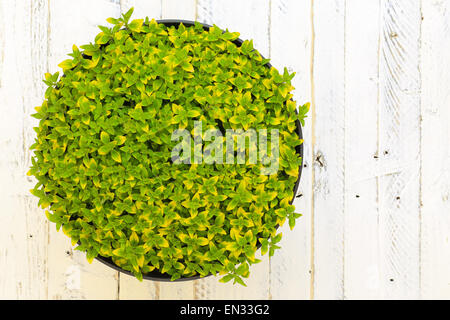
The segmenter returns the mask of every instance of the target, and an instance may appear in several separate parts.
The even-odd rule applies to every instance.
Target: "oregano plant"
[[[39,181],[31,192],[37,197],[49,220],[70,237],[77,250],[85,251],[89,262],[99,256],[110,259],[121,269],[131,272],[139,279],[155,270],[174,279],[220,273],[222,282],[233,281],[244,285],[243,279],[249,276],[250,265],[261,261],[255,257],[258,249],[272,256],[279,247],[281,234],[276,230],[287,221],[292,229],[298,216],[292,203],[302,161],[298,150],[303,141],[299,137],[299,120],[303,125],[309,105],[298,105],[291,97],[293,75],[285,69],[281,74],[253,48],[252,41],[237,42],[239,33],[220,30],[216,25],[206,29],[199,22],[192,26],[163,24],[147,18],[131,20],[132,10],[118,18],[109,18],[110,27],[103,27],[93,43],[73,48],[71,58],[60,63],[63,73],[46,74],[44,82],[48,87],[42,104],[33,116],[40,120],[35,141],[31,148],[34,152],[30,173]],[[250,156],[262,140],[271,138],[270,149],[266,152],[258,151],[256,158]],[[194,139],[179,141],[173,134],[180,130]],[[244,144],[233,143],[239,132],[245,132]],[[230,145],[226,138],[229,131],[234,133]],[[251,139],[250,130],[258,133],[256,141]],[[266,169],[274,160],[277,165],[270,170]]]

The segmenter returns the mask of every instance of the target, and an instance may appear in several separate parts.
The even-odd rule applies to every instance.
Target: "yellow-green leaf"
[[[197,240],[197,243],[201,246],[205,246],[209,244],[209,243],[208,239],[203,237],[199,237]]]
[[[145,20],[141,19],[136,19],[132,21],[128,24],[128,27],[131,31],[136,32],[140,32],[142,28],[143,22]]]
[[[186,62],[183,62],[181,65],[181,66],[183,69],[184,70],[188,72],[194,72],[194,68],[193,67],[190,63]]]
[[[136,232],[133,231],[130,237],[130,242],[133,246],[134,245],[139,243],[139,238]]]
[[[110,40],[110,36],[106,34],[103,32],[102,32],[98,34],[95,39],[95,43],[100,45],[105,44]]]
[[[284,171],[289,175],[295,177],[299,176],[298,175],[298,170],[299,172],[298,168],[289,168],[291,169]]]
[[[58,65],[60,67],[65,71],[68,70],[72,69],[72,68],[77,65],[75,64],[73,59],[69,59],[65,60]]]
[[[108,146],[104,145],[105,146],[100,147],[98,150],[99,155],[106,155],[110,150]]]
[[[124,136],[117,136],[116,139],[118,141],[118,145],[122,145],[126,140],[126,137]]]
[[[121,156],[119,152],[115,150],[114,149],[111,153],[112,159],[115,161],[120,163],[121,161]]]
[[[109,136],[109,134],[103,131],[100,134],[100,138],[103,143],[108,143],[110,141]]]

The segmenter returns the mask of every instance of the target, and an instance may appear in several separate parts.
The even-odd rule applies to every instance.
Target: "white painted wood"
[[[151,19],[160,19],[162,14],[162,4],[163,0],[120,0],[121,10],[122,13],[126,13],[129,9],[133,7],[134,9],[133,17],[138,18],[143,18],[148,16]]]
[[[127,275],[123,273],[119,273],[119,289],[118,291],[120,300],[155,300],[159,299],[159,282],[152,281],[148,280],[144,280],[141,282],[133,276]]]
[[[37,208],[37,201],[29,192],[36,181],[26,176],[31,160],[30,146],[34,139],[34,132],[32,128],[37,123],[29,116],[34,112],[34,106],[40,104],[40,97],[43,92],[42,76],[47,66],[47,6],[46,1],[27,2],[23,1],[1,1],[0,6],[0,102],[0,146],[1,150],[0,163],[0,202],[3,208],[0,217],[0,268],[3,274],[0,278],[0,299],[45,299],[47,295],[47,272],[46,268],[47,244],[47,225],[45,216],[41,210]]]
[[[380,163],[378,148],[378,100],[379,36],[379,0],[369,1],[347,0],[346,4],[345,21],[345,173],[345,182],[344,263],[344,297],[348,299],[373,299],[380,298],[381,286],[379,274],[381,265],[384,261],[379,254],[379,232],[378,183],[377,169]],[[368,172],[367,168],[375,168]],[[361,178],[366,171],[367,175]]]
[[[197,19],[197,0],[185,0],[181,1],[177,0],[162,0],[162,19],[179,19],[192,20],[192,21]]]
[[[198,0],[198,18],[199,22],[204,22],[210,24],[215,24],[224,29],[228,28],[232,32],[239,32],[241,40],[253,40],[254,47],[265,57],[269,57],[270,47],[269,35],[270,33],[270,25],[269,21],[270,11],[270,1],[261,1],[255,0],[245,1],[233,0],[229,1],[225,0]]]
[[[180,282],[174,283],[160,282],[145,280],[140,282],[131,277],[120,273],[120,299],[194,299],[194,286],[193,282]],[[133,18],[144,18],[146,17],[158,19],[180,19],[195,20],[196,6],[194,0],[179,2],[181,1],[169,1],[165,0],[161,1],[122,0],[121,5],[121,10],[124,14],[129,8],[134,7]]]
[[[312,142],[314,155],[312,209],[313,207],[313,278],[312,297],[322,299],[342,299],[344,294],[344,245],[345,237],[344,233],[345,165],[344,153],[345,147],[345,107],[345,60],[344,56],[345,44],[344,30],[345,18],[345,1],[325,1],[313,1],[314,42],[313,91],[312,125],[313,129]]]
[[[379,224],[380,252],[383,262],[380,269],[381,284],[383,297],[397,299],[420,298],[420,210],[419,206],[420,190],[420,94],[421,84],[419,64],[420,54],[420,28],[421,22],[420,1],[403,1],[382,1],[380,28],[380,48],[379,89],[380,104],[379,121],[379,148],[381,161],[394,159],[404,164],[412,162],[412,164],[404,167],[398,172],[379,177],[378,198],[380,211]]]
[[[405,298],[450,299],[450,190],[450,128],[450,92],[448,88],[450,77],[450,2],[443,0],[412,1],[370,0],[335,0],[311,1],[277,0],[226,1],[222,0],[99,0],[95,1],[35,0],[0,2],[0,189],[0,200],[3,210],[0,216],[0,269],[8,277],[0,277],[0,298],[17,299],[264,299],[306,299],[310,298],[353,299]],[[43,210],[37,207],[37,200],[28,193],[36,181],[26,176],[32,155],[28,149],[34,138],[33,128],[38,121],[30,117],[34,107],[42,103],[44,86],[41,81],[45,71],[56,72],[74,43],[79,45],[94,41],[98,24],[106,24],[106,18],[126,11],[135,6],[134,17],[196,19],[241,33],[242,39],[254,39],[255,47],[280,70],[285,66],[298,73],[294,79],[295,99],[300,103],[313,101],[305,132],[305,165],[299,190],[303,196],[295,201],[297,211],[304,214],[292,232],[283,227],[282,249],[270,260],[265,256],[262,263],[252,266],[247,288],[220,283],[214,277],[183,283],[142,282],[113,270],[96,261],[88,265],[83,253],[73,250],[68,238],[46,221]]]
[[[215,24],[223,29],[227,29],[232,32],[239,32],[242,40],[253,39],[254,46],[264,57],[269,57],[270,47],[270,1],[263,1],[253,0],[249,1],[227,0],[208,1],[198,0],[198,21],[210,24]],[[250,267],[250,277],[244,280],[248,287],[237,285],[219,283],[217,278],[211,277],[195,281],[195,297],[199,299],[266,299],[270,298],[270,272],[268,255],[261,257],[262,262]]]
[[[311,199],[310,195],[312,187],[311,182],[312,165],[311,167],[312,154],[310,118],[308,118],[306,127],[302,128],[304,139],[304,165],[300,185],[297,194],[301,196],[294,201],[298,212],[304,215],[297,220],[295,228],[292,232],[287,223],[279,229],[283,234],[283,238],[280,244],[281,247],[270,260],[270,295],[272,299],[309,299],[310,295],[311,269]],[[285,66],[291,72],[297,72],[291,84],[295,87],[294,98],[299,105],[311,101],[311,85],[310,79],[312,30],[311,23],[311,1],[283,0],[272,0],[270,16],[270,57],[272,65],[282,72]]]
[[[152,300],[160,298],[160,287],[159,282],[144,280],[140,282],[134,277],[121,273],[119,273],[119,298],[123,300],[130,299],[138,299],[143,300],[150,299]],[[138,19],[148,17],[151,19],[161,19],[162,1],[160,0],[121,0],[121,12],[125,14],[131,7],[135,8],[131,19]]]
[[[117,272],[95,260],[90,265],[86,259],[84,253],[72,250],[70,239],[61,232],[56,232],[55,225],[51,224],[49,229],[48,260],[48,299],[118,299],[118,289]],[[106,19],[112,16],[117,17],[120,12],[120,6],[118,1],[68,1],[50,1],[50,21],[49,28],[50,32],[49,61],[49,68],[51,72],[59,71],[57,65],[62,61],[68,58],[67,53],[71,52],[72,44],[81,45],[94,41],[95,37],[100,31],[97,26],[107,24]]]
[[[161,15],[162,19],[177,19],[196,20],[196,0],[190,0],[178,1],[174,0],[162,0],[162,10]],[[184,299],[194,299],[194,283],[190,281],[186,282],[179,282],[175,283],[159,282],[159,298],[164,300],[171,299],[183,300]]]
[[[422,220],[421,233],[421,298],[428,299],[450,299],[450,203],[449,199],[450,189],[450,127],[450,91],[448,85],[450,81],[450,3],[446,1],[423,1],[422,6],[423,23],[421,31],[422,35],[421,48],[422,99],[421,154],[421,185],[422,199],[421,216]]]

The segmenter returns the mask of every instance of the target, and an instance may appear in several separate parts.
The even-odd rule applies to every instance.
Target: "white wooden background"
[[[0,0],[0,298],[19,299],[352,299],[450,298],[450,0],[111,0]],[[88,265],[83,254],[73,250],[67,237],[48,223],[35,198],[28,192],[36,182],[27,175],[31,155],[28,147],[33,141],[37,121],[29,116],[42,101],[44,86],[41,80],[45,71],[55,72],[73,44],[81,45],[92,41],[107,17],[117,16],[135,6],[134,17],[177,18],[196,20],[240,32],[243,39],[254,39],[255,47],[281,69],[285,66],[297,73],[294,81],[296,99],[300,102],[312,101],[311,112],[304,130],[305,142],[304,168],[296,206],[303,215],[293,232],[284,227],[282,249],[270,260],[265,256],[262,263],[252,267],[247,288],[219,283],[215,278],[179,283],[139,282],[133,278],[116,272],[96,261]]]

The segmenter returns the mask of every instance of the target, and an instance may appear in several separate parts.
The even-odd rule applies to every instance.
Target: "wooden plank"
[[[176,19],[193,20],[197,20],[197,0],[185,0],[181,1],[177,0],[162,0],[162,19]]]
[[[133,276],[127,275],[123,273],[119,273],[119,300],[154,300],[159,299],[159,282],[148,280],[144,280],[141,282]]]
[[[255,48],[265,57],[269,57],[270,47],[270,21],[269,23],[270,10],[269,1],[260,1],[256,0],[246,1],[237,1],[239,0],[226,1],[222,0],[218,1],[199,0],[197,9],[198,15],[198,21],[210,24],[215,24],[224,29],[228,28],[232,32],[240,32],[240,39],[253,39]],[[236,285],[219,283],[218,278],[210,277],[196,281],[194,287],[194,294],[196,299],[266,299],[270,297],[270,273],[268,256],[267,255],[262,258],[262,263],[251,266],[250,271],[250,277],[245,280],[247,287]]]
[[[162,19],[177,19],[196,20],[196,0],[190,0],[180,1],[172,0],[162,0]],[[174,299],[178,300],[183,299],[194,299],[194,284],[191,280],[187,282],[159,282],[159,299]]]
[[[48,298],[53,299],[118,299],[118,289],[117,272],[95,260],[91,265],[86,260],[84,252],[73,251],[69,239],[61,232],[55,232],[55,226],[50,224],[48,268]],[[67,58],[66,54],[70,52],[73,44],[82,45],[94,41],[95,35],[100,32],[98,25],[106,25],[106,18],[113,16],[117,17],[120,12],[120,6],[118,1],[89,1],[85,0],[79,1],[59,0],[50,2],[50,28],[49,67],[51,73],[59,70],[58,63]]]
[[[313,285],[311,297],[321,299],[342,299],[344,294],[344,240],[345,158],[345,107],[345,66],[344,39],[345,1],[327,1],[313,1],[314,51],[313,79],[313,96],[312,117],[313,133],[312,138],[314,163],[312,179],[313,193],[312,201],[313,211]]]
[[[196,20],[196,0],[179,1],[173,0],[162,0],[162,19],[177,19]],[[194,299],[194,284],[191,280],[187,282],[179,282],[175,283],[159,282],[159,299],[174,299],[178,300],[183,299]]]
[[[128,11],[132,6],[134,9],[133,18],[143,18],[148,16],[151,20],[152,18],[157,19],[161,19],[162,11],[162,4],[163,0],[121,0],[120,2],[121,8],[121,12],[124,13]]]
[[[2,152],[0,159],[0,200],[3,209],[0,218],[0,241],[2,245],[0,251],[0,268],[6,276],[0,277],[0,298],[5,299],[46,299],[47,273],[46,263],[47,247],[47,227],[45,215],[37,206],[37,200],[27,191],[34,187],[36,181],[30,177],[25,178],[31,162],[31,153],[28,147],[33,143],[35,134],[32,128],[38,124],[29,116],[34,112],[34,106],[39,105],[44,88],[41,80],[47,64],[47,1],[24,2],[2,1],[0,5],[0,100],[3,106],[0,110],[0,145]]]
[[[254,46],[264,57],[269,57],[270,49],[270,24],[269,20],[270,12],[270,1],[260,1],[256,0],[244,1],[233,0],[229,1],[223,0],[214,1],[204,0],[198,0],[198,8],[197,10],[199,22],[204,22],[210,24],[215,24],[224,29],[228,28],[231,32],[240,32],[240,38],[244,40],[249,39],[253,39]]]
[[[380,164],[378,148],[378,78],[379,44],[379,1],[368,1],[348,0],[346,4],[345,31],[345,221],[344,225],[345,233],[344,277],[345,281],[345,299],[373,299],[380,298],[381,286],[379,275],[382,260],[379,256],[379,241],[378,178],[376,169]]]
[[[363,4],[356,0],[318,1],[273,0],[267,1],[199,1],[135,0],[102,0],[98,1],[36,0],[36,1],[0,1],[0,99],[4,107],[0,113],[0,180],[0,199],[4,210],[0,217],[0,269],[9,276],[0,278],[0,298],[9,299],[80,299],[212,299],[369,298],[407,298],[446,299],[450,298],[449,183],[450,96],[447,87],[450,75],[449,3],[442,1],[410,1],[368,1]],[[84,254],[73,250],[68,238],[48,224],[36,200],[27,192],[36,182],[32,177],[24,178],[30,164],[31,153],[28,149],[34,138],[32,127],[38,123],[29,116],[42,101],[44,87],[40,79],[47,70],[58,71],[57,64],[65,58],[74,42],[79,45],[93,41],[98,31],[96,24],[106,24],[106,18],[127,11],[131,6],[135,7],[134,17],[197,19],[241,32],[243,39],[254,39],[255,46],[280,69],[285,65],[297,73],[294,83],[298,102],[314,101],[305,129],[305,165],[299,192],[304,195],[294,203],[303,215],[293,233],[283,226],[283,248],[269,261],[266,255],[261,264],[253,266],[247,288],[219,283],[217,278],[211,277],[193,282],[176,283],[140,282],[96,262],[91,265],[86,262]]]
[[[181,282],[173,283],[159,282],[147,280],[140,282],[131,277],[120,273],[120,299],[193,299],[194,295],[193,282]],[[122,0],[121,5],[122,14],[130,9],[129,8],[134,7],[134,12],[133,17],[138,18],[143,18],[147,16],[158,19],[164,18],[195,20],[196,5],[194,0],[190,1],[184,1],[181,3],[178,1],[154,1],[132,0]]]
[[[419,298],[420,284],[420,211],[419,205],[420,193],[420,78],[419,62],[420,56],[420,28],[421,22],[420,1],[382,1],[381,10],[379,88],[380,103],[379,124],[379,146],[381,161],[397,161],[403,164],[399,171],[380,176],[378,189],[380,210],[379,226],[380,251],[383,261],[380,270],[382,293],[384,298]]]
[[[119,272],[119,299],[125,300],[128,299],[159,299],[159,290],[160,292],[159,282],[147,280],[140,282],[134,277]],[[121,12],[125,14],[132,6],[134,9],[132,19],[144,18],[147,17],[157,19],[161,19],[161,0],[121,0]]]
[[[310,298],[311,266],[311,176],[312,170],[311,119],[310,117],[306,119],[307,125],[302,129],[304,138],[304,165],[299,189],[297,193],[300,197],[295,199],[296,212],[304,214],[297,222],[293,232],[286,223],[280,230],[283,234],[281,247],[270,260],[270,295],[272,299],[306,299]],[[283,0],[272,0],[271,4],[270,27],[270,56],[272,65],[282,72],[283,68],[287,67],[290,72],[297,72],[292,82],[295,88],[294,95],[294,100],[301,104],[311,101],[311,84],[310,79],[312,34],[311,21],[311,1]]]
[[[421,180],[422,202],[421,215],[422,219],[421,234],[421,298],[428,299],[450,299],[450,274],[449,270],[450,262],[450,203],[449,199],[450,191],[450,130],[449,126],[450,120],[450,97],[448,86],[450,79],[450,3],[445,1],[423,1],[422,6],[423,21],[422,25],[421,58],[422,91],[421,116],[422,120],[421,133],[421,161],[422,165]]]

